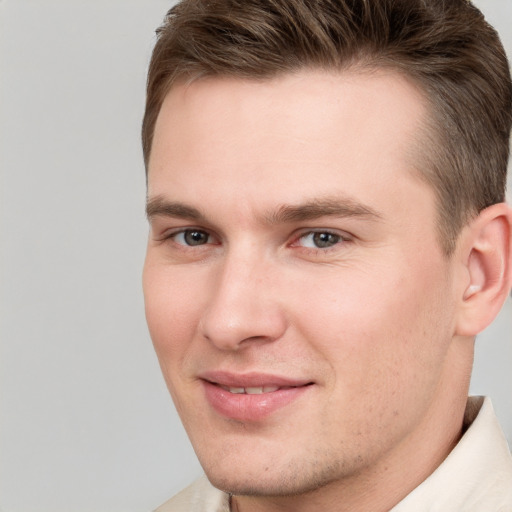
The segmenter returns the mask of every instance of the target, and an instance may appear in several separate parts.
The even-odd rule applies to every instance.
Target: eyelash
[[[351,242],[351,237],[346,234],[326,229],[318,229],[301,232],[298,236],[293,237],[292,242],[287,246],[300,248],[306,251],[324,254],[337,249],[341,245]],[[180,229],[167,234],[162,239],[162,241],[171,240],[183,250],[196,250],[204,246],[212,245],[211,239],[216,237],[206,230],[198,228],[190,228]],[[308,247],[299,243],[307,237],[314,237],[317,235],[326,235],[337,238],[332,245],[325,247]],[[206,243],[200,243],[196,245],[179,242],[176,239],[180,236],[186,237],[189,234],[194,234],[194,233],[206,235],[207,239]]]
[[[322,253],[326,253],[332,250],[336,250],[339,246],[344,244],[350,241],[350,239],[346,234],[342,234],[338,232],[325,229],[316,229],[301,233],[298,237],[297,236],[290,246],[294,247],[297,246],[309,251],[314,251]],[[299,245],[299,242],[310,236],[313,240],[316,235],[328,235],[328,237],[332,237],[336,238],[332,245],[325,247],[320,247],[316,246],[312,247],[308,247],[304,245]]]
[[[184,228],[167,233],[162,237],[161,241],[166,241],[170,240],[185,250],[196,250],[201,247],[207,245],[211,245],[210,239],[215,238],[211,233],[204,229],[196,228],[190,227],[192,228]],[[198,233],[206,235],[208,241],[204,244],[190,245],[186,243],[181,243],[175,240],[180,236],[184,237],[188,234],[192,234],[194,233]]]

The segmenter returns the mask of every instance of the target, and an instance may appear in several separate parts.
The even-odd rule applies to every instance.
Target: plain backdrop
[[[2,512],[131,512],[152,510],[201,472],[165,388],[145,325],[141,287],[141,274],[147,230],[144,214],[145,181],[139,138],[144,99],[145,74],[156,29],[172,2],[157,0],[0,0],[0,213],[1,225],[0,468],[0,508]],[[512,304],[510,298],[498,320],[479,338],[471,393],[491,395],[510,442],[512,438]],[[477,1],[499,32],[512,55],[512,2],[508,0]]]

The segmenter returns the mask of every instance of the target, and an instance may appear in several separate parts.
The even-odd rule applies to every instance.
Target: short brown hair
[[[421,175],[434,189],[438,202],[438,222],[442,244],[447,254],[452,253],[459,231],[472,216],[492,204],[504,201],[512,112],[512,88],[508,63],[497,33],[484,19],[480,11],[467,0],[183,0],[169,11],[162,26],[157,31],[157,38],[148,73],[146,107],[142,130],[144,162],[148,166],[155,124],[163,101],[171,86],[178,80],[194,80],[202,77],[225,76],[247,79],[263,79],[304,69],[344,69],[354,65],[393,69],[405,75],[421,88],[429,104],[433,129],[426,130],[420,161]]]

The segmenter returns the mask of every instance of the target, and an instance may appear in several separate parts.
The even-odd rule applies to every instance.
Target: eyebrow
[[[171,217],[187,219],[198,221],[205,221],[205,216],[197,209],[191,206],[179,202],[169,201],[160,196],[156,196],[156,197],[149,199],[146,204],[146,216],[148,221],[157,216]]]
[[[267,224],[274,225],[282,223],[288,223],[312,220],[323,217],[338,217],[342,218],[353,217],[371,220],[382,220],[382,215],[374,209],[350,198],[337,196],[314,199],[295,205],[282,205],[272,212],[265,213],[262,220]],[[206,223],[206,216],[194,207],[180,202],[170,201],[161,196],[157,196],[148,200],[146,206],[146,215],[149,221],[156,216],[161,216],[187,219]]]
[[[382,215],[374,209],[350,198],[337,196],[310,200],[302,204],[294,205],[284,205],[280,207],[274,212],[269,213],[265,217],[268,223],[274,224],[305,221],[312,220],[326,216],[344,218],[351,217],[362,218],[370,220],[378,220],[382,219]]]

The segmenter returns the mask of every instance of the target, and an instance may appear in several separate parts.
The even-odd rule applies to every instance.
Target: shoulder
[[[180,492],[155,510],[155,512],[229,512],[229,498],[227,494],[213,487],[205,476],[204,476]]]

